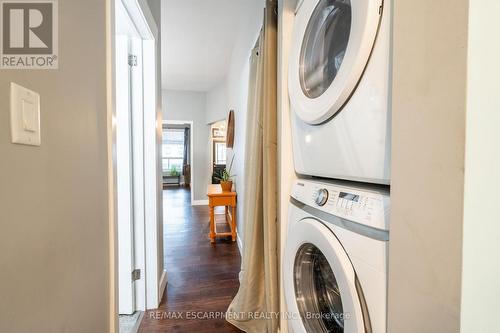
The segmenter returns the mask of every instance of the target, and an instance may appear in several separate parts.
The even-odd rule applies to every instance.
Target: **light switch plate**
[[[40,120],[40,95],[37,93],[14,83],[11,83],[11,123],[12,143],[39,146],[41,145]]]

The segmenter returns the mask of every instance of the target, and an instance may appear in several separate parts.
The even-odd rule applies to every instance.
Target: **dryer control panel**
[[[383,189],[373,188],[368,189],[357,186],[350,186],[342,184],[321,182],[310,180],[297,180],[294,185],[291,196],[296,200],[306,205],[341,218],[379,229],[385,230],[389,230],[389,213],[390,201],[389,192]]]

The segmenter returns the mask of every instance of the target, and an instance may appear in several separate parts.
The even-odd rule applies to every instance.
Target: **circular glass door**
[[[359,295],[356,285],[356,276],[353,266],[342,245],[330,229],[314,218],[302,218],[297,222],[290,223],[284,252],[283,271],[283,285],[287,307],[287,315],[291,316],[289,322],[294,333],[360,333],[364,328],[364,318]]]
[[[294,22],[294,29],[290,53],[290,58],[288,74],[290,102],[294,113],[304,122],[311,125],[318,125],[328,120],[342,108],[352,95],[368,63],[375,41],[381,16],[382,0],[304,0],[298,10]]]
[[[337,75],[344,58],[348,43],[351,29],[351,5],[350,0],[321,0],[314,10],[307,26],[301,50],[300,61],[300,81],[302,90],[307,97],[311,98],[316,98],[322,95],[329,87]]]
[[[344,333],[344,315],[341,296],[338,284],[331,267],[323,253],[313,244],[308,243],[301,246],[296,255],[294,267],[294,278],[295,294],[299,312],[307,332]]]

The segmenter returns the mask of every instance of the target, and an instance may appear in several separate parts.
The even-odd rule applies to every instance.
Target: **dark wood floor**
[[[165,265],[168,275],[168,284],[159,309],[145,314],[139,330],[140,333],[172,332],[195,332],[208,333],[241,332],[221,318],[239,288],[238,274],[240,269],[240,256],[237,244],[230,241],[218,240],[215,245],[211,245],[208,238],[209,224],[209,213],[208,206],[190,206],[190,192],[185,188],[175,188],[164,189],[164,231]]]

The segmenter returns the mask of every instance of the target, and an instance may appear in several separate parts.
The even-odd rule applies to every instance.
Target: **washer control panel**
[[[310,206],[325,212],[348,220],[380,229],[385,230],[389,230],[389,194],[387,190],[379,189],[366,189],[359,187],[351,187],[341,184],[319,182],[311,180],[297,180],[293,186],[292,197],[306,205]]]

